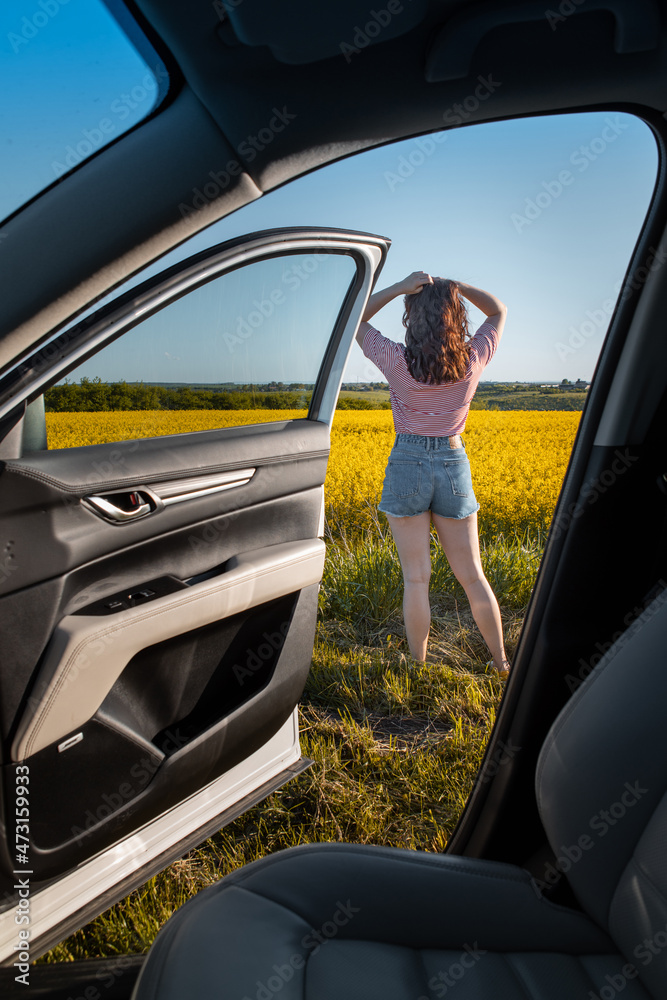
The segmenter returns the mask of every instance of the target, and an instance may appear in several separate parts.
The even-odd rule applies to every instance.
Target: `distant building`
[[[590,386],[585,380],[578,379],[573,383],[568,380],[564,379],[557,386],[558,389],[562,391],[585,390]]]

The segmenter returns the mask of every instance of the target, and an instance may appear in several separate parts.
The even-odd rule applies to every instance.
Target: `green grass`
[[[389,388],[385,390],[372,389],[370,390],[341,390],[339,398],[359,399],[368,401],[374,404],[389,403],[390,397]]]
[[[408,656],[402,626],[400,569],[392,542],[380,529],[354,541],[330,541],[320,599],[320,612],[312,667],[300,709],[302,752],[314,760],[312,767],[51,951],[43,960],[51,962],[146,951],[160,927],[175,909],[203,887],[252,860],[293,845],[325,841],[343,841],[442,851],[472,789],[502,690],[501,682],[484,668],[487,650],[474,626],[465,597],[441,553],[433,552],[432,602],[433,624],[426,664],[418,664]],[[500,538],[483,545],[483,564],[501,605],[509,656],[513,653],[540,556],[541,540]]]
[[[508,393],[486,391],[477,393],[471,405],[471,410],[528,410],[573,411],[582,410],[586,399],[586,393],[579,391],[568,392],[564,391],[540,390],[532,390],[527,388]]]
[[[478,388],[470,409],[513,410],[582,410],[587,394],[579,390],[569,392],[550,387],[545,390],[535,384],[497,385],[486,385],[482,383]],[[389,405],[389,388],[369,390],[342,390],[339,399],[370,404],[374,409]]]

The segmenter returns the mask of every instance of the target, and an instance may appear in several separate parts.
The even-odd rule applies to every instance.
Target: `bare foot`
[[[501,678],[506,678],[509,676],[511,665],[507,659],[508,658],[503,658],[499,667],[493,660],[494,669],[496,669],[499,674]]]
[[[511,665],[507,659],[508,658],[503,658],[500,662],[500,666],[497,665],[495,660],[488,661],[487,668],[493,668],[501,678],[505,679],[509,676]]]

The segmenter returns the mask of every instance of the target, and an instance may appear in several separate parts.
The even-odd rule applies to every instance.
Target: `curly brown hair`
[[[442,278],[433,278],[432,284],[425,284],[420,292],[405,296],[403,322],[406,329],[405,343],[406,347],[405,356],[408,369],[414,380],[438,384],[458,381],[465,376],[470,356],[470,336],[468,314],[456,283]]]

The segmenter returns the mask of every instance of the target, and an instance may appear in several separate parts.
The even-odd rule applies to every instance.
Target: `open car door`
[[[0,574],[2,794],[0,961],[11,957],[24,891],[29,886],[31,948],[36,956],[304,768],[299,749],[296,707],[310,666],[324,553],[324,492],[330,428],[347,355],[373,283],[388,251],[387,239],[335,230],[290,229],[261,232],[214,247],[153,277],[19,359],[0,381],[0,509],[3,557]],[[220,407],[232,406],[242,390],[251,401],[259,386],[296,386],[313,393],[303,415],[264,423],[230,408],[217,427],[180,433],[181,412],[160,430],[142,429],[147,412],[79,414],[71,447],[46,448],[43,393],[61,384],[61,395],[84,378],[99,384],[198,386],[219,392]],[[103,428],[104,443],[90,443],[90,420]]]

